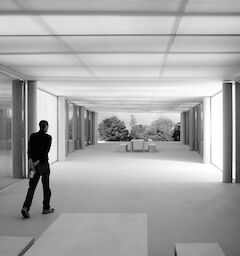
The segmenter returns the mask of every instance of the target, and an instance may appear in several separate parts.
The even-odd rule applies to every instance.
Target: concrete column
[[[203,163],[209,164],[211,160],[211,104],[210,97],[204,97],[203,102]]]
[[[235,180],[236,178],[236,183],[240,183],[240,146],[240,83],[236,83],[235,88],[235,100],[236,122],[236,128],[235,126],[236,132],[236,139],[235,143],[236,149],[235,155],[236,171]]]
[[[185,133],[186,117],[186,113],[184,112],[182,112],[181,115],[180,131],[180,140],[182,144],[185,144]]]
[[[189,116],[189,141],[190,151],[194,151],[195,147],[194,144],[195,146],[195,112],[193,106],[191,109],[190,107]]]
[[[198,151],[202,156],[203,154],[203,141],[202,143],[203,138],[201,137],[203,137],[202,132],[203,123],[202,122],[202,105],[204,104],[200,104],[198,108],[197,109],[197,116],[198,132],[198,139],[197,137],[198,143]]]
[[[58,99],[58,161],[65,161],[66,155],[66,116],[66,106],[65,97],[57,97]]]
[[[75,105],[73,105],[73,134],[74,146],[74,150],[77,150],[78,149],[77,144],[77,137],[78,133],[77,135],[78,123],[77,108],[77,106]]]
[[[13,102],[12,111],[12,119],[13,123],[12,128],[12,142],[13,166],[13,171],[12,176],[15,178],[21,178],[25,176],[24,173],[24,164],[23,160],[24,146],[24,122],[23,117],[22,115],[24,106],[23,105],[23,96],[24,98],[23,92],[22,81],[14,80],[12,82],[12,98]]]
[[[223,83],[223,182],[226,183],[231,183],[232,181],[232,83]]]
[[[39,128],[37,122],[37,86],[36,81],[29,81],[27,82],[28,98],[28,139],[32,133],[33,133],[40,129]]]
[[[93,113],[92,118],[93,116],[93,144],[96,145],[98,141],[98,114],[95,112],[91,112]]]
[[[81,106],[80,109],[80,134],[81,134],[80,138],[81,136],[80,141],[80,148],[83,149],[84,149],[86,145],[85,144],[85,118],[84,116],[85,108]]]
[[[189,128],[190,124],[189,119],[190,112],[188,111],[186,111],[186,120],[185,125],[186,123],[185,128],[186,128],[185,131],[185,139],[186,137],[185,144],[188,145],[189,145]]]
[[[195,107],[194,108],[194,131],[195,129],[194,136],[194,151],[198,151],[199,146],[198,139],[198,133],[199,131],[198,126],[199,126],[198,119],[198,106],[197,106]]]

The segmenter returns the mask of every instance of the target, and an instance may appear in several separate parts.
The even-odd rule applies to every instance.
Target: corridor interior
[[[52,206],[56,208],[56,213],[45,216],[41,214],[42,193],[41,184],[38,185],[31,210],[31,218],[26,220],[21,219],[20,211],[27,187],[27,180],[21,180],[1,190],[0,235],[32,236],[37,239],[61,213],[143,213],[147,216],[148,256],[174,256],[174,242],[218,242],[227,256],[238,256],[240,249],[239,241],[240,233],[240,224],[239,219],[240,201],[239,184],[221,184],[222,173],[212,165],[203,165],[200,155],[177,142],[162,142],[157,144],[157,153],[143,152],[117,152],[118,143],[103,143],[88,147],[84,150],[77,151],[69,156],[65,162],[58,162],[51,165]]]

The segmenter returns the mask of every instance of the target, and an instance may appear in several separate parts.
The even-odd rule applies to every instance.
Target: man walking
[[[43,209],[42,214],[54,213],[54,209],[50,207],[50,203],[51,191],[49,187],[49,181],[50,169],[48,161],[48,153],[50,149],[52,140],[51,136],[47,134],[48,128],[48,123],[45,119],[39,122],[40,129],[38,132],[31,134],[28,147],[28,154],[30,171],[30,175],[29,186],[25,200],[21,212],[24,218],[29,218],[30,214],[29,213],[33,198],[34,193],[37,185],[40,178],[41,177],[43,188]]]

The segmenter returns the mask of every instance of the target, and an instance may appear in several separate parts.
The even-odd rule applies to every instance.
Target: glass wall
[[[13,173],[12,172],[12,81],[10,80],[1,80],[0,78],[0,177],[12,177]]]
[[[195,149],[199,154],[203,155],[203,126],[202,128],[203,120],[203,105],[202,103],[196,106],[194,112],[195,110]]]
[[[74,105],[71,103],[67,101],[66,102],[66,155],[70,154],[71,153],[75,150],[74,145]]]
[[[49,128],[48,132],[52,137],[52,144],[51,149],[49,153],[49,162],[52,163],[56,161],[57,161],[57,150],[58,146],[57,142],[58,136],[58,130],[57,126],[58,124],[57,119],[58,121],[57,114],[58,114],[57,107],[57,97],[38,89],[37,92],[37,118],[38,124],[40,120],[47,120],[49,124]]]
[[[222,156],[223,154],[223,119],[222,115],[223,111],[222,92],[221,92],[211,98],[211,162],[220,169],[222,170],[223,168]]]
[[[85,145],[88,145],[88,110],[84,110],[84,114],[85,128]]]

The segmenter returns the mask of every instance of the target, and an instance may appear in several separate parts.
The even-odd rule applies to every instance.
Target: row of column
[[[235,159],[235,182],[240,184],[240,115],[240,83],[235,83],[235,89],[234,93],[233,92],[233,85],[231,82],[223,83],[223,128],[223,153],[222,157],[223,165],[223,183],[231,183],[233,180],[233,159]],[[203,163],[211,163],[211,97],[204,97],[203,102],[203,114],[202,127],[203,132],[202,137]],[[190,150],[196,150],[195,144],[196,146],[195,133],[196,129],[195,124],[199,125],[199,122],[196,122],[195,108],[193,107],[186,111],[181,113],[181,142],[186,145],[189,145]],[[233,139],[233,129],[235,129],[235,138],[233,142]],[[234,156],[233,155],[233,143],[235,147]],[[235,106],[233,106],[233,99],[235,101]],[[235,115],[233,115],[233,110],[235,110]],[[235,123],[235,127],[233,127],[233,123]],[[235,95],[234,99],[233,94]]]
[[[27,155],[28,139],[31,133],[36,132],[39,128],[37,124],[37,86],[36,81],[24,81],[15,80],[12,82],[13,112],[13,124],[12,128],[13,140],[12,142],[13,146],[13,177],[18,178],[26,177],[27,169]],[[66,156],[66,101],[65,97],[58,97],[58,139],[58,161],[64,161]],[[84,149],[86,145],[85,142],[86,138],[86,130],[89,126],[86,127],[85,113],[86,109],[82,106],[75,106],[74,116],[76,117],[77,112],[77,118],[75,118],[74,127],[74,137],[81,138],[79,148]],[[92,130],[90,139],[92,144],[96,144],[98,136],[97,133],[97,112],[91,112],[91,130]]]
[[[97,112],[91,112],[91,119],[89,124],[89,116],[84,114],[87,112],[86,107],[74,105],[73,126],[73,141],[79,141],[79,147],[76,148],[84,149],[90,140],[92,145],[97,144],[98,137],[97,132]],[[58,161],[65,161],[66,155],[66,150],[67,132],[66,132],[68,128],[66,124],[66,101],[65,97],[58,97],[58,142],[59,140],[58,149]],[[90,129],[88,136],[85,129]]]
[[[187,111],[181,113],[181,133],[180,139],[183,145],[189,145],[189,149],[192,151],[197,151],[203,155],[203,159],[204,163],[210,163],[210,97],[204,97],[203,103],[191,108]],[[203,120],[201,119],[203,115]],[[204,113],[202,116],[202,112]]]
[[[223,86],[223,181],[228,183],[232,182],[233,176],[233,158],[235,162],[235,182],[240,184],[240,158],[239,160],[240,152],[240,82],[234,84],[230,83],[224,83]],[[233,132],[235,129],[235,137],[233,141]],[[235,146],[235,151],[233,151],[233,146]],[[235,90],[233,92],[233,86]],[[234,100],[234,105],[232,104]],[[235,126],[232,124],[235,123]]]

